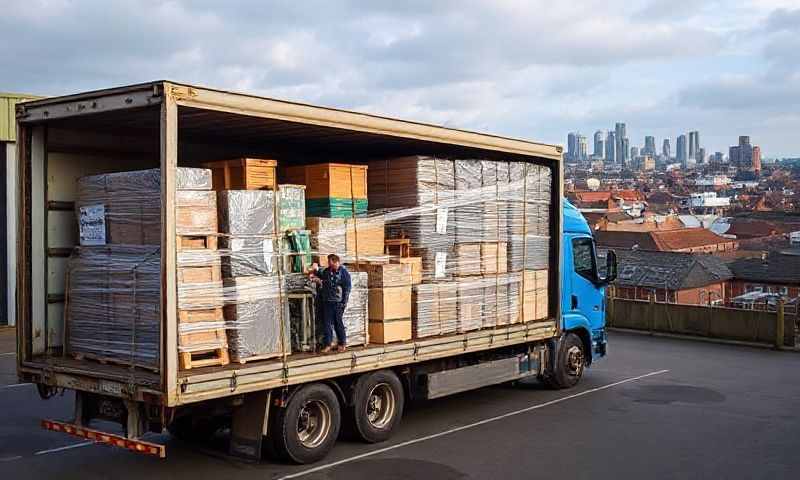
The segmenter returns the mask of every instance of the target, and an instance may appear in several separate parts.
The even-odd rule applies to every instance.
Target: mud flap
[[[271,391],[262,391],[245,394],[243,404],[235,409],[232,419],[229,455],[246,460],[256,462],[260,461],[262,453],[262,442],[267,433],[269,405],[270,406]]]

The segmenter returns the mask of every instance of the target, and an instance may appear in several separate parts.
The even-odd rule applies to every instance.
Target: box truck
[[[405,403],[414,399],[431,399],[494,384],[534,377],[557,389],[576,386],[586,367],[606,354],[604,288],[617,274],[613,251],[600,270],[591,230],[579,211],[562,198],[562,147],[165,81],[154,82],[32,101],[17,106],[19,231],[17,277],[18,373],[21,382],[33,382],[44,399],[66,389],[75,393],[73,418],[41,421],[45,428],[163,458],[165,447],[147,439],[150,432],[197,438],[230,428],[230,454],[257,460],[265,449],[290,462],[309,463],[323,458],[344,429],[369,443],[387,440],[400,424]],[[403,264],[414,264],[412,296],[371,292],[353,305],[356,338],[345,352],[320,353],[313,338],[295,342],[289,302],[305,296],[292,294],[285,279],[306,265],[284,261],[284,246],[300,239],[300,231],[281,231],[268,242],[279,262],[263,262],[277,290],[270,337],[278,353],[232,361],[226,356],[201,359],[189,339],[199,336],[226,351],[242,341],[240,289],[259,282],[250,277],[218,278],[243,267],[235,262],[233,227],[222,233],[222,223],[233,223],[234,197],[265,178],[281,177],[280,169],[323,164],[324,185],[311,185],[309,169],[290,174],[307,182],[306,186],[273,186],[273,200],[272,234],[284,220],[302,228],[302,197],[322,218],[352,207],[340,253],[357,282],[370,282],[387,258],[359,256],[359,222],[378,214],[384,228],[369,227],[390,247],[397,247]],[[277,173],[236,183],[216,170],[208,181],[202,169],[229,158],[260,158],[252,165],[277,168]],[[216,283],[225,314],[186,305],[184,283],[196,275]],[[343,165],[356,165],[369,181],[362,194],[327,175]],[[184,256],[195,248],[217,250],[222,266],[187,271]],[[219,232],[192,236],[183,230],[194,214],[207,215],[198,223]],[[138,201],[129,196],[130,178],[145,179],[149,194]],[[407,306],[390,303],[412,300],[411,318],[366,320],[371,315],[407,316]],[[117,433],[98,430],[96,420],[116,421],[121,427]],[[385,275],[379,288],[405,289]],[[214,218],[214,189],[216,198],[226,220]],[[216,327],[209,333],[189,321]],[[315,220],[314,228],[336,222]],[[201,193],[187,197],[187,187]],[[199,180],[185,177],[199,171]],[[367,299],[381,304],[367,308]]]

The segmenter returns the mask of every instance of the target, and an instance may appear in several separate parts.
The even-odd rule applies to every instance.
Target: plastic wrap
[[[160,247],[129,245],[110,245],[76,248],[67,265],[67,299],[65,307],[66,339],[66,354],[78,357],[84,357],[158,370],[160,343],[160,300],[161,282]]]
[[[225,190],[219,192],[218,206],[219,210],[219,222],[220,232],[233,235],[273,235],[275,228],[275,212],[274,207],[275,195],[273,191],[263,190]]]
[[[177,191],[186,190],[212,190],[212,170],[205,168],[198,168],[180,167],[176,169],[176,176],[175,183]]]
[[[255,357],[268,358],[291,353],[290,336],[290,327],[283,312],[281,301],[280,279],[276,276],[232,277],[225,280],[226,304],[224,308],[225,326],[228,332],[228,348],[233,361],[242,361]]]
[[[305,213],[305,185],[279,184],[277,193],[278,201],[278,232],[280,233],[295,229],[304,229],[306,224]]]

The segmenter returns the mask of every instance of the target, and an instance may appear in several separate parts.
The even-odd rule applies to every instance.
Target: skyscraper
[[[593,154],[596,159],[605,159],[605,133],[601,130],[597,130],[594,135],[594,139]]]
[[[705,148],[701,147],[702,148],[699,148],[696,156],[696,160],[698,164],[706,163],[705,162],[706,158],[706,153]]]
[[[587,138],[583,135],[577,133],[577,150],[578,160],[583,161],[587,160]]]
[[[676,160],[684,166],[686,166],[688,157],[687,154],[687,139],[686,135],[682,134],[677,137],[676,148]]]
[[[641,154],[645,155],[649,155],[654,156],[656,155],[655,138],[654,136],[645,136],[645,144]]]
[[[568,133],[567,150],[567,156],[566,160],[571,161],[578,161],[577,155],[578,149],[577,138],[579,134],[575,132]]]
[[[730,164],[736,166],[739,170],[746,171],[750,171],[755,170],[754,159],[754,148],[750,143],[750,136],[740,136],[738,146],[731,146],[729,150],[729,160]],[[760,170],[760,149],[758,149],[759,162],[758,166]]]
[[[630,159],[632,159],[632,160],[639,156],[639,148],[635,146],[631,147],[630,148]]]
[[[625,123],[617,122],[615,125],[615,137],[616,141],[615,145],[616,155],[616,162],[619,163],[625,164],[629,154],[628,147],[623,145],[624,141],[627,137],[626,136],[626,127]]]
[[[629,139],[625,136],[620,143],[621,154],[621,158],[618,158],[618,162],[622,164],[623,166],[628,167],[630,163],[630,158],[631,160],[630,154]]]
[[[761,151],[759,146],[752,146],[752,158],[753,170],[757,173],[759,173],[761,169]]]
[[[668,138],[664,139],[662,147],[662,155],[668,160],[671,155],[671,153],[670,142]]]
[[[688,158],[697,160],[697,156],[699,152],[699,131],[689,131]]]
[[[605,159],[607,163],[611,164],[616,163],[616,138],[615,131],[610,130],[607,134],[605,147],[606,153]]]

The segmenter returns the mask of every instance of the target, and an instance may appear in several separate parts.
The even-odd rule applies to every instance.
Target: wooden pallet
[[[252,356],[246,357],[240,357],[234,353],[231,356],[231,360],[236,363],[245,364],[249,362],[254,361],[264,360],[278,358],[284,355],[279,352],[272,353]]]
[[[71,353],[70,356],[76,360],[81,361],[88,360],[97,362],[103,365],[117,365],[130,368],[132,363],[123,359],[114,358],[88,353],[82,352],[80,353]],[[154,372],[157,372],[161,369],[157,366],[148,365],[139,363],[133,363],[134,367]]]
[[[220,348],[187,352],[180,352],[180,369],[185,370],[207,366],[223,366],[230,363],[227,347],[218,347]]]
[[[209,250],[218,250],[218,234],[201,235],[177,235],[176,248],[178,252],[186,250],[198,250],[202,249]]]
[[[181,362],[181,369],[188,369],[196,367],[215,365],[226,365],[230,363],[228,350],[226,333],[224,328],[215,328],[213,329],[181,333],[179,336],[179,346],[188,348],[207,345],[217,345],[215,347],[180,352]]]

